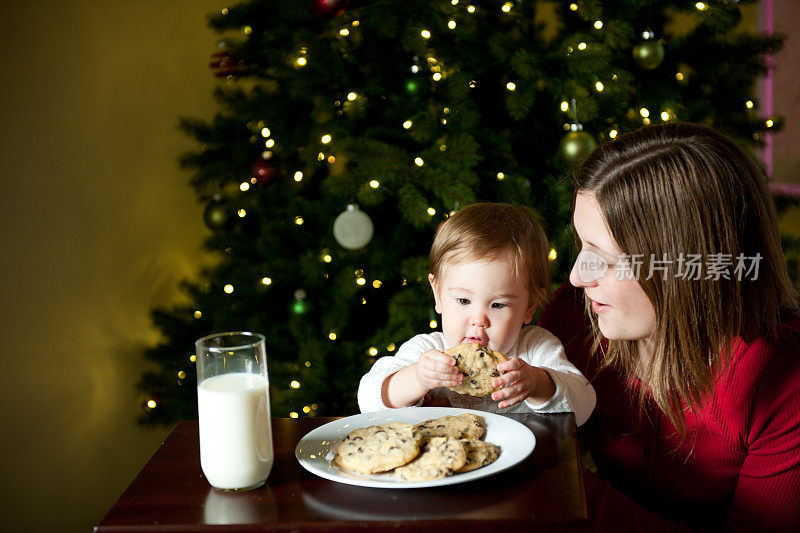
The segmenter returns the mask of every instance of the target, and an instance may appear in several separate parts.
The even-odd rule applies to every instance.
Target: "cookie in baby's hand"
[[[507,360],[505,356],[499,352],[477,343],[465,343],[449,349],[444,352],[455,359],[457,369],[463,374],[463,382],[459,386],[447,387],[452,391],[477,397],[487,396],[502,387],[491,387],[492,380],[501,375],[496,365]]]

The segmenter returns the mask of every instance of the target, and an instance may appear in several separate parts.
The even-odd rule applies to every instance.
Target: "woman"
[[[567,284],[558,289],[539,322],[562,340],[569,358],[591,381],[597,392],[597,408],[582,429],[582,438],[596,466],[597,476],[586,474],[587,498],[596,530],[670,530],[678,526],[712,530],[800,530],[800,324],[797,294],[790,281],[780,243],[777,216],[763,176],[751,159],[729,139],[700,125],[672,124],[643,128],[597,148],[577,172],[573,221],[580,252]]]

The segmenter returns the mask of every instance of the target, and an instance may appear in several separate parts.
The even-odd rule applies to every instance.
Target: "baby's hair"
[[[550,288],[548,258],[549,248],[547,239],[536,212],[529,207],[500,203],[476,203],[461,209],[442,223],[436,233],[430,253],[430,273],[436,278],[440,277],[443,265],[448,262],[459,262],[506,257],[510,259],[515,275],[525,280],[531,294],[547,295]]]

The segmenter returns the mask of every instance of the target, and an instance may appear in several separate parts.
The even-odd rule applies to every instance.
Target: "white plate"
[[[302,438],[296,447],[295,454],[300,464],[309,471],[324,478],[346,484],[382,488],[409,488],[432,487],[466,482],[495,474],[517,465],[529,456],[535,445],[535,436],[526,426],[515,420],[496,414],[473,410],[442,407],[410,407],[355,415],[330,422],[311,431]],[[486,434],[483,439],[501,447],[501,453],[497,460],[489,465],[469,472],[456,474],[435,480],[412,482],[398,480],[393,473],[362,475],[348,472],[335,465],[332,460],[342,440],[354,429],[392,422],[418,423],[429,419],[472,412],[486,421]]]

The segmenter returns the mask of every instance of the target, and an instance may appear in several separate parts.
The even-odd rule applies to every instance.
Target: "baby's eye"
[[[508,306],[508,304],[504,303],[494,302],[496,303],[492,303],[492,308],[495,309],[502,309]]]
[[[461,305],[469,305],[470,302],[469,299],[465,298],[456,298],[457,303],[458,303]]]

